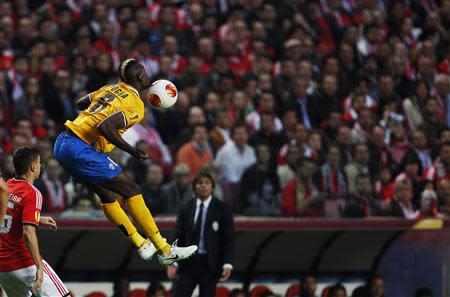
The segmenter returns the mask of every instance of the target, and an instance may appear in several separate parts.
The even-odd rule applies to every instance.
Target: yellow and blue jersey
[[[83,141],[93,146],[97,151],[105,153],[114,149],[114,145],[105,139],[97,130],[97,126],[104,120],[113,114],[121,111],[124,115],[125,127],[118,131],[121,135],[129,128],[140,122],[144,115],[144,103],[140,98],[137,90],[133,87],[120,81],[119,83],[105,86],[94,92],[89,95],[91,100],[89,107],[85,110],[73,121],[66,121],[65,126]]]

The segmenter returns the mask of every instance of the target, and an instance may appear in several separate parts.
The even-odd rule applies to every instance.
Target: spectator
[[[145,178],[145,182],[141,186],[141,191],[144,198],[146,204],[148,208],[152,210],[153,215],[161,214],[166,212],[167,208],[167,201],[163,200],[161,191],[163,179],[163,173],[162,168],[159,164],[153,163],[148,166],[146,171]]]
[[[90,219],[94,217],[101,217],[104,215],[100,212],[97,212],[94,207],[94,202],[90,197],[82,195],[78,195],[72,200],[72,204],[71,208],[67,209],[60,214],[60,218],[79,218]]]
[[[439,179],[443,178],[450,179],[450,142],[446,142],[441,145],[438,158],[435,160],[434,164],[425,169],[423,179],[431,181],[435,183]]]
[[[307,276],[303,277],[301,284],[301,291],[299,297],[317,297],[316,293],[317,289],[317,281],[315,276],[313,275],[305,275]]]
[[[146,172],[148,165],[152,162],[149,160],[142,160],[134,158],[129,158],[128,161],[126,168],[133,172]],[[140,140],[135,143],[135,145],[136,149],[140,149],[140,150],[145,152],[149,152],[149,147],[148,143],[144,140]],[[138,185],[142,185],[145,181],[145,174],[137,174],[133,176],[135,181]],[[121,163],[123,159],[122,157],[117,157],[119,158],[112,158],[115,162],[119,164]],[[115,150],[113,151],[117,151],[119,150]]]
[[[229,297],[247,297],[247,296],[243,290],[238,288],[235,288],[231,290],[229,294]]]
[[[346,202],[346,206],[344,211],[343,216],[348,217],[360,217],[377,216],[381,214],[380,201],[373,196],[372,184],[369,174],[359,174],[356,178],[356,191],[353,196],[352,194]]]
[[[206,119],[203,111],[200,107],[196,106],[192,106],[189,110],[187,120],[187,126],[186,126],[179,132],[177,137],[175,141],[175,150],[177,150],[184,144],[190,140],[192,135],[193,129],[194,126],[199,125],[205,125],[206,123]]]
[[[212,130],[210,131],[209,135],[211,139],[212,147],[215,153],[223,146],[231,141],[229,129],[230,129],[231,122],[228,116],[226,109],[221,109],[217,110],[214,117],[215,124]]]
[[[161,200],[166,202],[167,206],[167,213],[177,213],[181,205],[186,201],[192,198],[193,193],[190,184],[189,178],[190,174],[189,167],[184,164],[180,164],[175,166],[172,173],[173,177],[173,180],[163,186],[161,190]]]
[[[286,186],[283,190],[282,201],[282,214],[285,216],[318,216],[322,215],[321,208],[321,198],[318,197],[318,190],[312,179],[315,171],[315,164],[311,159],[305,158],[301,158],[296,165],[296,175],[292,180],[288,182]]]
[[[314,178],[315,182],[318,186],[319,190],[328,194],[332,198],[339,198],[344,197],[347,193],[347,178],[344,171],[340,166],[340,153],[339,148],[335,145],[331,145],[328,150],[326,161],[321,167],[316,174]]]
[[[353,159],[354,161],[346,165],[344,170],[347,177],[348,185],[348,191],[350,195],[356,193],[356,179],[358,175],[365,174],[369,174],[370,170],[368,165],[370,156],[369,151],[367,144],[363,143],[359,143],[354,146],[355,147],[354,151],[355,151],[354,157]]]
[[[408,125],[410,130],[413,131],[417,129],[423,122],[423,116],[421,111],[426,99],[429,94],[428,86],[425,81],[419,80],[415,83],[414,92],[410,97],[403,100],[403,107],[407,120]]]
[[[246,215],[255,216],[276,216],[281,213],[280,206],[280,186],[278,178],[270,163],[271,154],[269,145],[267,144],[261,143],[256,146],[256,163],[245,170],[242,176],[240,189],[239,200],[236,204],[237,211]]]
[[[368,282],[366,285],[356,288],[352,293],[352,297],[384,297],[384,278],[379,275],[375,275],[370,277]]]
[[[389,216],[399,217],[409,219],[416,219],[419,214],[416,210],[412,203],[413,194],[413,190],[411,182],[407,179],[396,182],[393,191],[393,196],[392,200],[385,209],[385,214]]]
[[[339,110],[339,100],[337,96],[337,91],[338,87],[337,80],[336,76],[330,74],[326,74],[322,76],[320,87],[317,91],[312,100],[313,109],[317,110],[316,126],[322,125],[329,117],[332,112]]]
[[[438,199],[439,204],[439,208],[444,215],[446,216],[450,216],[450,181],[446,179],[439,179],[436,186],[436,191]]]
[[[428,217],[437,218],[443,218],[443,214],[439,212],[438,204],[439,206],[437,195],[435,191],[433,189],[431,184],[429,184],[422,193],[421,196],[420,211],[419,218],[430,218]]]
[[[329,296],[332,297],[347,297],[347,293],[345,287],[341,284],[337,283],[339,284],[334,285],[330,290],[330,292]]]
[[[437,140],[440,133],[444,128],[444,125],[440,121],[438,117],[438,103],[436,97],[428,97],[424,104],[423,110],[424,122],[419,126],[424,132],[427,137],[428,143],[433,147],[437,147],[438,143]]]
[[[254,149],[248,145],[248,136],[247,127],[243,124],[237,124],[231,128],[231,135],[232,141],[221,148],[218,152],[214,161],[214,164],[218,167],[222,174],[223,179],[228,182],[234,184],[238,183],[243,173],[251,164],[255,163],[256,159]]]
[[[424,131],[418,130],[417,130],[412,133],[411,138],[411,143],[412,151],[417,155],[420,160],[421,164],[421,169],[426,168],[432,165],[432,158],[431,154],[432,150],[431,149],[428,145],[427,143],[427,139]]]
[[[287,158],[287,163],[283,165],[278,165],[277,169],[277,173],[280,181],[280,187],[283,189],[286,185],[295,175],[295,171],[297,163],[300,158],[300,152],[296,144],[292,143],[290,143],[288,147],[287,155],[286,160]]]
[[[157,282],[150,284],[147,290],[147,297],[164,297],[166,296],[166,292],[164,287],[161,283]]]
[[[36,182],[36,186],[46,198],[43,208],[43,212],[50,212],[59,213],[65,210],[68,204],[68,199],[67,194],[64,187],[64,181],[62,180],[62,176],[63,170],[59,164],[55,159],[51,158],[47,160],[45,165],[45,169],[40,179]]]
[[[198,173],[203,166],[213,161],[212,154],[209,150],[207,129],[204,125],[197,125],[192,128],[193,133],[192,138],[190,142],[185,144],[181,147],[177,153],[177,164],[186,164],[189,168],[190,174],[189,179],[190,183]]]
[[[264,143],[269,144],[269,148],[272,156],[276,155],[282,145],[282,139],[280,133],[276,132],[275,123],[275,118],[273,112],[269,111],[265,111],[260,114],[261,124],[261,128],[250,138],[249,142],[254,148],[257,144]],[[275,163],[274,157],[271,161]]]

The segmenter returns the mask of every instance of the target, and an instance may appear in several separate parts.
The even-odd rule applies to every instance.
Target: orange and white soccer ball
[[[171,107],[177,102],[178,96],[178,91],[176,87],[172,82],[167,80],[161,79],[162,80],[157,80],[152,84],[148,90],[148,100],[150,104],[154,107],[158,109],[166,109]]]

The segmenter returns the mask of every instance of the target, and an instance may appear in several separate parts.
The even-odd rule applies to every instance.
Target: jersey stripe
[[[41,209],[42,207],[42,195],[38,189],[33,185],[30,182],[31,187],[35,190],[36,196],[36,207],[37,209]]]

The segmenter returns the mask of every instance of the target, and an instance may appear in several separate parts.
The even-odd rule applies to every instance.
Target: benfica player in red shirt
[[[50,217],[41,217],[40,213],[42,206],[42,195],[32,184],[39,176],[41,167],[39,153],[37,149],[30,147],[21,147],[15,151],[13,158],[14,167],[16,172],[16,177],[8,180],[7,185],[10,193],[8,198],[7,211],[4,217],[4,222],[0,222],[0,283],[8,297],[21,297],[38,296],[69,296],[68,290],[53,270],[40,255],[36,229],[41,224],[56,229],[56,222]]]

